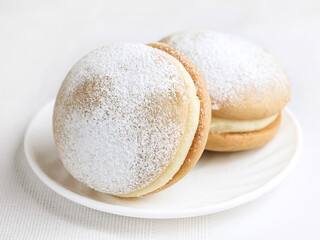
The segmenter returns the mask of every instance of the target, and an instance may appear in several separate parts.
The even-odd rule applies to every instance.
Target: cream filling
[[[175,174],[177,173],[184,162],[191,146],[199,123],[200,109],[200,101],[196,94],[196,88],[194,83],[190,75],[179,61],[170,55],[170,58],[179,70],[181,72],[182,76],[185,81],[186,85],[186,95],[189,100],[187,121],[186,124],[186,128],[179,146],[177,151],[174,157],[170,162],[167,168],[162,172],[160,176],[144,188],[135,191],[127,194],[117,195],[123,197],[138,197],[154,191],[159,188],[163,186],[172,179]]]
[[[218,133],[222,133],[243,132],[247,132],[259,130],[264,128],[274,121],[277,118],[278,114],[275,115],[267,118],[256,120],[237,120],[229,119],[217,118],[213,117],[211,120],[211,125],[210,132]]]

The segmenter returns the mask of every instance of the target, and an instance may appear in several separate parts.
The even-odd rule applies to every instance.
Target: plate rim
[[[53,104],[54,100],[53,99],[42,107],[34,116],[31,121],[30,121],[24,136],[24,150],[28,162],[33,171],[42,182],[55,192],[67,199],[86,207],[100,211],[130,217],[156,219],[170,219],[191,217],[211,214],[234,208],[236,207],[255,200],[275,187],[286,177],[296,164],[302,152],[303,140],[301,127],[297,119],[289,108],[285,107],[283,111],[286,111],[294,124],[297,134],[297,141],[294,153],[286,167],[276,175],[268,182],[256,189],[243,195],[218,204],[211,205],[186,209],[167,210],[147,209],[136,208],[99,202],[99,201],[82,196],[63,187],[47,176],[38,166],[33,159],[32,155],[28,147],[28,141],[31,129],[35,121],[50,104]]]

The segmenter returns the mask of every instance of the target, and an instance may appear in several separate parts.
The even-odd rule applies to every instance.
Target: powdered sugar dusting
[[[77,179],[95,190],[115,194],[125,194],[139,189],[147,185],[156,179],[168,165],[176,152],[186,125],[185,114],[187,110],[188,102],[185,83],[180,72],[168,59],[166,53],[142,44],[119,43],[97,49],[91,52],[77,62],[68,74],[59,91],[56,102],[53,119],[55,139],[60,157],[68,171]]]
[[[242,38],[232,35],[213,31],[201,30],[192,30],[174,34],[159,41],[169,45],[188,56],[198,67],[202,74],[207,84],[209,92],[211,96],[213,110],[219,110],[225,103],[235,108],[245,100],[251,93],[255,93],[255,97],[254,101],[261,102],[267,97],[270,98],[270,93],[274,92],[280,95],[287,94],[289,83],[286,75],[278,62],[266,51],[262,48]]]

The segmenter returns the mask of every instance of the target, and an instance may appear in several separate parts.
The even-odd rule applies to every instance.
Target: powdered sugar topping
[[[211,96],[213,110],[218,110],[226,104],[236,109],[239,104],[243,104],[250,96],[250,93],[254,93],[254,101],[261,102],[266,98],[270,98],[270,94],[275,93],[280,94],[287,94],[289,83],[288,79],[281,66],[266,50],[242,38],[228,34],[219,32],[203,30],[192,30],[174,34],[160,41],[169,45],[188,56],[198,67],[202,74],[207,84],[209,92]]]
[[[57,97],[53,118],[55,139],[60,157],[68,171],[77,179],[95,190],[115,194],[124,194],[140,189],[155,180],[169,164],[176,152],[186,125],[186,118],[181,116],[186,112],[188,104],[185,91],[186,86],[181,74],[174,64],[169,61],[166,53],[142,44],[119,43],[96,49],[84,57],[71,69],[61,87]]]

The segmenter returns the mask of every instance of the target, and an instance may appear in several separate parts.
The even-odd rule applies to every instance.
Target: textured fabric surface
[[[85,2],[72,0],[47,2],[38,0],[24,1],[0,1],[0,182],[0,240],[40,239],[178,239],[320,239],[319,220],[320,185],[318,143],[320,115],[319,79],[320,45],[320,2],[315,0],[299,1],[280,1],[204,1],[127,1],[102,1],[96,0]],[[100,45],[116,41],[153,42],[173,32],[192,27],[210,28],[238,34],[260,44],[269,50],[284,66],[292,83],[292,96],[289,106],[301,123],[305,140],[303,154],[295,170],[274,190],[256,201],[231,210],[211,215],[184,219],[158,220],[129,218],[100,212],[81,206],[63,198],[48,188],[37,178],[28,165],[22,148],[24,132],[33,115],[49,100],[54,97],[65,75],[72,65],[84,54]]]

